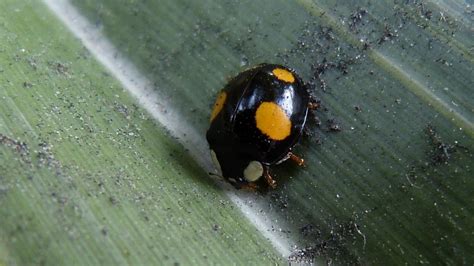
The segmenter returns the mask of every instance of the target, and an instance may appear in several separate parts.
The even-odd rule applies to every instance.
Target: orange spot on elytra
[[[259,130],[273,140],[282,140],[289,136],[291,132],[291,122],[283,109],[278,105],[272,102],[263,102],[258,108],[255,115],[256,125]]]
[[[294,75],[289,71],[285,69],[279,68],[275,68],[272,72],[278,79],[289,83],[293,83],[295,80]]]
[[[212,122],[215,118],[220,112],[221,111],[226,100],[227,95],[225,91],[222,91],[218,96],[216,100],[213,108],[211,114],[210,121]]]

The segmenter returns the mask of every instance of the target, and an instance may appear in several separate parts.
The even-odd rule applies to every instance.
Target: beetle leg
[[[240,188],[246,190],[253,192],[257,191],[258,187],[256,184],[257,183],[250,182],[252,183],[248,183],[241,186]]]
[[[298,166],[304,166],[304,159],[296,155],[291,152],[289,152],[289,159],[290,159],[296,163],[297,163]]]
[[[308,115],[313,118],[317,126],[320,126],[321,123],[319,118],[316,114],[316,110],[320,108],[321,108],[320,100],[316,99],[312,96],[311,95],[308,104],[308,111],[309,109]]]
[[[273,179],[269,172],[269,171],[268,167],[264,167],[264,172],[263,174],[266,181],[268,185],[274,189],[276,188],[276,181],[274,180]]]
[[[320,106],[320,100],[315,98],[314,96],[310,94],[309,99],[308,105],[308,109],[310,109],[312,111],[317,110]]]
[[[314,101],[310,101],[308,104],[308,108],[313,111],[318,109],[320,106],[321,105],[317,102],[313,100]]]

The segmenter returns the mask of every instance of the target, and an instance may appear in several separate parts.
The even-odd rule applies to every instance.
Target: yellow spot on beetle
[[[211,114],[210,121],[212,122],[215,118],[220,112],[221,111],[226,100],[226,98],[227,96],[225,91],[222,91],[218,96],[216,100],[213,108]]]
[[[295,80],[294,75],[289,71],[285,69],[279,68],[275,68],[272,72],[278,79],[289,83],[293,83]]]
[[[289,136],[291,132],[291,122],[290,120],[282,108],[278,105],[272,102],[263,102],[258,108],[255,115],[256,125],[259,130],[273,140],[282,140]]]

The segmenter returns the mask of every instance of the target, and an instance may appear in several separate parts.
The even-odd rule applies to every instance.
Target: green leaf
[[[137,264],[141,265],[165,263],[206,264],[258,263],[263,261],[273,264],[281,262],[281,257],[241,214],[223,193],[168,131],[156,123],[151,117],[59,22],[42,3],[35,1],[20,3],[16,1],[1,1],[0,34],[2,40],[0,50],[0,218],[0,265],[44,264],[48,265],[65,264],[97,265],[110,264]]]
[[[474,134],[472,4],[460,1],[331,1],[327,0],[269,1],[71,1],[94,27],[84,29],[67,23],[68,17],[55,10],[62,21],[56,20],[41,2],[8,0],[0,3],[0,94],[0,216],[0,256],[6,264],[63,263],[72,261],[79,264],[141,263],[172,262],[210,264],[284,263],[285,259],[343,264],[422,263],[472,264],[474,224],[473,169]],[[308,123],[313,135],[305,137],[295,151],[305,157],[306,167],[300,169],[288,162],[273,168],[279,187],[265,194],[232,191],[207,177],[206,172],[211,171],[204,138],[211,106],[217,92],[231,76],[248,67],[263,62],[281,63],[294,68],[306,79],[323,106],[316,113],[322,124]],[[128,64],[122,73],[101,54],[102,40],[89,40],[80,33],[105,36],[119,59],[123,56]],[[134,99],[133,83],[127,83],[128,77],[139,77],[136,87],[148,87],[151,96]],[[83,41],[87,49],[67,31],[66,25]],[[61,2],[48,1],[49,6],[62,6]]]

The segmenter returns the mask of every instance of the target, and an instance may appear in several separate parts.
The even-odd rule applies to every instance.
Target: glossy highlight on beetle
[[[310,96],[306,87],[300,77],[291,69],[280,65],[272,64],[262,64],[242,72],[232,79],[218,95],[211,113],[210,122],[211,123],[206,135],[211,151],[211,155],[217,170],[221,172],[220,174],[237,188],[254,188],[262,176],[270,187],[276,187],[276,181],[271,177],[270,166],[280,163],[288,159],[295,161],[300,165],[304,161],[290,151],[299,140],[306,122],[310,100]]]

